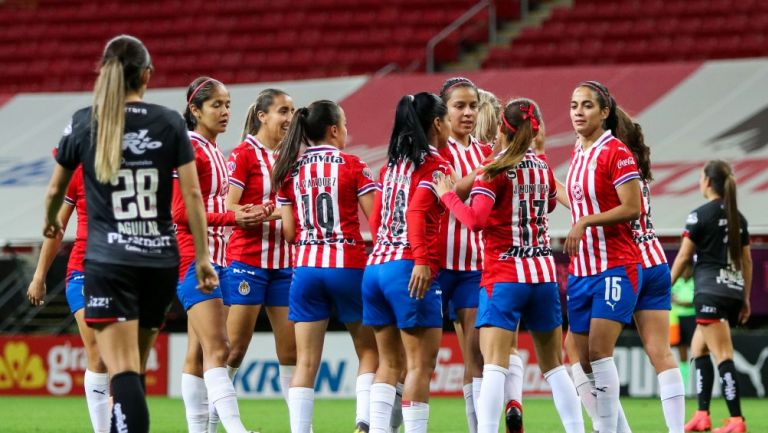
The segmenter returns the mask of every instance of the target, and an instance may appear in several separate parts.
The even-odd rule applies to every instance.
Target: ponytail
[[[737,191],[736,180],[731,168],[727,162],[720,160],[708,161],[704,169],[705,176],[710,180],[713,191],[723,199],[727,223],[727,240],[730,262],[735,269],[741,271],[743,262],[741,239],[741,217],[738,210],[737,199]]]
[[[650,151],[650,147],[645,144],[644,137],[641,126],[633,121],[631,117],[620,107],[616,107],[615,111],[617,119],[616,129],[611,132],[621,141],[627,145],[637,160],[638,169],[643,180],[649,182],[653,180],[651,170]]]
[[[302,144],[306,144],[307,140],[305,132],[309,109],[304,106],[295,111],[294,116],[285,137],[279,145],[276,160],[272,168],[271,179],[274,190],[278,189],[291,170],[298,156]]]
[[[542,121],[540,111],[533,100],[523,98],[519,98],[511,101],[507,104],[501,117],[502,123],[501,129],[505,136],[506,145],[499,156],[491,163],[483,168],[484,176],[489,180],[504,172],[515,167],[523,159],[539,130],[539,126]]]
[[[499,102],[493,94],[485,90],[479,89],[479,99],[478,110],[475,127],[472,135],[484,143],[491,145],[495,139],[499,126],[499,117],[501,109]]]
[[[128,91],[136,92],[146,83],[142,81],[142,74],[152,68],[149,54],[142,42],[133,36],[121,35],[110,40],[105,47],[97,80],[94,86],[94,93],[92,117],[92,142],[95,138],[95,158],[94,167],[98,182],[107,183],[113,180],[121,166],[122,148],[125,125],[125,108]]]
[[[427,92],[423,92],[416,95],[407,95],[402,97],[397,106],[395,116],[395,120],[388,149],[388,165],[394,165],[403,160],[411,161],[417,168],[423,163],[425,155],[430,153],[428,135],[432,129],[432,124],[435,118],[442,118],[448,113],[445,103],[435,95]]]

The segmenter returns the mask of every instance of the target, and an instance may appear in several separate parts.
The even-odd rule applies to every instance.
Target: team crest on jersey
[[[229,175],[232,175],[234,172],[236,168],[236,163],[233,161],[228,161],[227,163],[227,167]]]
[[[440,177],[443,173],[441,171],[437,170],[434,170],[432,174],[432,178],[433,182],[438,182]]]
[[[571,192],[574,199],[579,202],[583,201],[584,197],[584,192],[581,185],[578,183],[574,183],[572,187],[571,188]]]
[[[591,160],[588,166],[589,170],[595,170],[597,167],[597,158],[595,158]]]
[[[698,221],[698,217],[696,212],[693,212],[689,214],[686,220],[686,224],[696,224]]]
[[[249,294],[250,292],[250,286],[248,282],[243,280],[244,281],[241,281],[238,287],[238,290],[240,294],[244,296]]]

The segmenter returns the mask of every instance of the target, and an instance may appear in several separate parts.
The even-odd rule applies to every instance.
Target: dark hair
[[[151,68],[151,58],[144,44],[137,38],[127,35],[120,35],[108,41],[103,53],[98,77],[95,83],[92,116],[92,131],[95,142],[95,168],[97,179],[103,183],[110,182],[120,168],[125,120],[125,108],[127,93],[138,91],[141,87],[143,73]]]
[[[737,201],[737,193],[736,180],[731,167],[727,162],[720,160],[712,160],[707,163],[704,168],[704,175],[711,181],[711,187],[723,200],[727,223],[727,233],[728,249],[730,260],[737,271],[742,269],[741,223],[741,218],[738,210]]]
[[[649,182],[653,180],[651,170],[650,151],[650,147],[645,144],[644,137],[641,126],[637,123],[620,107],[616,107],[617,122],[617,126],[614,133],[617,138],[629,147],[637,160],[638,167],[641,177],[644,181]]]
[[[615,100],[611,95],[607,88],[601,83],[597,81],[591,80],[582,82],[576,87],[586,87],[590,89],[595,93],[600,109],[607,108],[609,109],[609,113],[604,123],[604,128],[611,131],[615,137],[617,134],[618,119],[617,110],[617,105]]]
[[[479,98],[479,92],[477,87],[472,81],[467,78],[463,77],[453,77],[445,81],[442,86],[440,92],[440,97],[443,101],[443,102],[447,103],[453,90],[459,87],[464,87],[472,89]]]
[[[403,96],[397,105],[394,124],[388,148],[388,165],[393,165],[405,159],[413,162],[416,167],[421,165],[425,157],[429,152],[429,145],[428,136],[432,128],[432,124],[435,118],[443,118],[447,113],[447,108],[445,104],[437,95],[426,92],[422,92],[415,95],[409,95]]]
[[[515,98],[506,104],[501,117],[501,129],[504,134],[508,144],[501,155],[491,163],[483,168],[484,176],[488,179],[492,179],[496,176],[514,167],[522,160],[539,130],[539,126],[542,122],[541,112],[535,102],[526,98]]]
[[[339,124],[341,120],[341,109],[335,102],[328,100],[318,100],[305,107],[296,110],[286,135],[277,148],[277,158],[273,166],[271,177],[273,189],[277,189],[292,169],[297,159],[302,144],[309,146],[323,139],[326,135],[328,128]]]
[[[197,125],[197,120],[192,113],[190,106],[193,105],[198,109],[202,109],[204,102],[210,99],[215,89],[219,86],[223,86],[223,83],[210,77],[202,76],[195,79],[188,87],[186,95],[187,104],[183,115],[188,130],[193,131]]]
[[[255,102],[251,104],[247,112],[246,118],[241,140],[245,140],[247,135],[256,135],[260,129],[261,125],[261,122],[258,117],[258,113],[261,112],[267,113],[276,96],[289,96],[286,92],[279,89],[269,88],[261,91],[258,95]]]

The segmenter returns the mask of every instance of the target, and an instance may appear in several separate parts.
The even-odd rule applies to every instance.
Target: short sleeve
[[[357,195],[361,196],[376,190],[376,183],[371,170],[365,162],[358,159],[354,170],[354,174],[356,185]]]
[[[441,174],[448,176],[452,174],[453,170],[447,162],[441,161],[433,166],[431,169],[424,170],[423,174],[418,183],[417,188],[425,188],[430,190],[439,201],[439,197],[434,182],[438,179],[438,175]]]
[[[179,114],[175,116],[174,133],[177,145],[177,150],[176,159],[174,162],[174,168],[179,167],[193,161],[195,158],[195,153],[190,142],[186,127],[183,120]]]
[[[748,229],[748,224],[747,220],[742,216],[744,215],[739,214],[741,221],[741,242],[742,246],[745,246],[750,245],[750,237]]]
[[[245,189],[247,179],[248,167],[248,152],[239,148],[237,148],[230,153],[227,164],[227,168],[229,173],[229,181],[231,185],[241,189]]]
[[[294,191],[294,178],[289,174],[286,178],[281,184],[281,186],[276,196],[276,202],[280,205],[292,205],[296,201]]]
[[[702,226],[703,221],[700,221],[698,210],[694,210],[694,211],[690,213],[686,219],[686,225],[684,235],[682,236],[687,237],[696,244],[700,243],[701,237],[703,233],[704,229]]]
[[[76,124],[76,116],[73,116],[69,123],[64,129],[62,136],[56,148],[55,158],[58,164],[69,170],[75,170],[81,162],[80,147],[79,141],[75,132]]]
[[[609,178],[616,189],[623,184],[632,180],[640,178],[638,167],[633,154],[624,144],[620,144],[611,150],[609,159],[608,172]]]
[[[81,185],[83,181],[82,174],[82,169],[75,170],[75,172],[68,186],[64,199],[66,203],[72,206],[76,206],[77,201],[79,197],[79,192]]]
[[[498,190],[498,180],[500,176],[497,176],[493,179],[489,180],[485,178],[484,174],[478,174],[475,179],[470,193],[470,197],[477,195],[484,195],[492,199],[495,204]]]

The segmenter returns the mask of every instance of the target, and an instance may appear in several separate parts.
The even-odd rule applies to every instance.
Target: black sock
[[[742,417],[740,402],[739,389],[734,362],[731,360],[726,360],[719,364],[718,368],[721,380],[722,393],[726,400],[726,403],[731,417]]]
[[[146,374],[140,374],[140,379],[142,390],[146,397]]]
[[[711,398],[714,381],[714,367],[709,355],[706,355],[694,358],[694,362],[696,377],[696,387],[698,399],[698,410],[709,412]]]
[[[123,372],[113,376],[110,383],[110,389],[113,397],[112,420],[111,431],[115,433],[147,433],[149,430],[149,415],[144,393],[141,386],[141,381],[138,373],[134,372]]]

